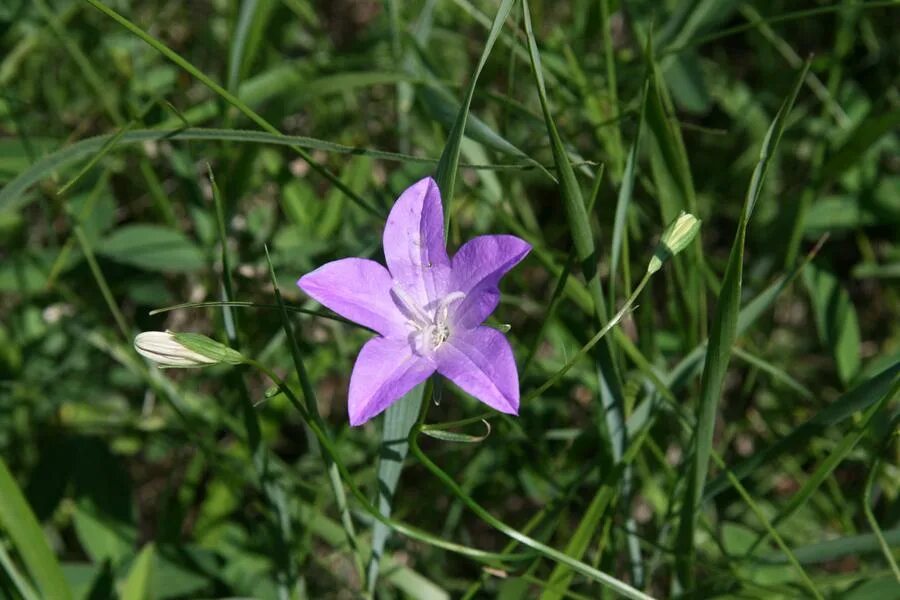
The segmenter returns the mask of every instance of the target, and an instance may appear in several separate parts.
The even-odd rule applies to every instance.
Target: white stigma
[[[465,298],[465,293],[458,291],[452,292],[439,300],[431,313],[420,305],[407,293],[399,286],[394,286],[392,290],[402,311],[408,318],[407,324],[410,328],[415,338],[413,343],[417,352],[424,355],[431,355],[450,338],[452,332],[451,305]]]

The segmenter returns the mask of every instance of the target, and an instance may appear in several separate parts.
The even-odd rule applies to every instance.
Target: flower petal
[[[340,315],[375,331],[387,337],[406,337],[405,320],[391,297],[392,278],[385,267],[373,261],[359,258],[347,258],[327,263],[302,277],[296,283],[307,294],[323,305]]]
[[[465,391],[479,400],[501,412],[518,415],[519,401],[519,387],[517,370],[511,346],[502,333],[489,327],[478,327],[474,329],[456,331],[437,351],[437,371]]]
[[[486,235],[474,238],[463,245],[452,259],[451,287],[454,291],[459,290],[466,294],[466,298],[456,312],[456,321],[465,327],[474,327],[480,324],[496,307],[499,301],[498,285],[501,278],[527,255],[531,248],[528,243],[513,235]]]
[[[351,427],[361,425],[383,411],[396,400],[429,377],[435,370],[434,363],[413,353],[407,340],[376,337],[365,344],[358,355],[350,380],[348,409]]]
[[[388,217],[384,231],[383,240],[385,258],[391,274],[420,305],[424,307],[447,292],[450,261],[446,251],[443,226],[443,212],[439,190],[433,179],[428,177],[414,184],[402,193],[394,205]]]

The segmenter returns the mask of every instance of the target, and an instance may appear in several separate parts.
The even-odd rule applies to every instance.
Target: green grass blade
[[[866,433],[875,417],[888,400],[893,399],[900,391],[900,381],[893,385],[891,389],[866,410],[858,422],[851,431],[847,433],[804,483],[802,487],[792,496],[787,506],[780,510],[777,516],[772,522],[774,528],[789,519],[798,509],[809,501],[812,495],[841,462],[845,459]],[[754,549],[766,541],[766,535],[762,535],[754,544]]]
[[[737,479],[743,479],[751,474],[761,465],[770,464],[783,454],[801,446],[815,436],[820,434],[828,427],[840,424],[857,412],[866,410],[885,395],[900,375],[900,363],[896,363],[877,375],[845,393],[811,418],[793,429],[790,433],[773,444],[769,444],[753,455],[730,469]],[[708,501],[726,489],[729,485],[723,474],[708,483],[704,491],[704,501]]]
[[[0,192],[0,212],[16,210],[25,206],[35,198],[26,195],[27,189],[56,172],[62,170],[98,152],[106,152],[105,146],[116,136],[116,146],[139,144],[146,141],[221,141],[289,146],[342,154],[363,155],[378,159],[418,164],[437,164],[437,159],[392,152],[348,146],[310,137],[277,135],[268,132],[228,129],[183,128],[179,129],[142,129],[87,138],[55,151],[41,158],[6,184]],[[527,170],[535,168],[533,164],[501,164],[479,165],[460,163],[460,167],[480,169],[513,170]]]
[[[609,303],[613,304],[615,300],[615,286],[626,230],[628,209],[630,205],[634,186],[642,130],[647,102],[649,80],[644,86],[635,137],[627,157],[617,200],[613,227],[609,282],[610,294]]]
[[[490,31],[476,69],[471,78],[463,103],[460,108],[453,126],[450,132],[436,169],[435,179],[441,192],[444,204],[444,211],[445,231],[448,227],[451,213],[450,209],[454,191],[456,173],[458,169],[462,139],[465,131],[470,108],[476,85],[479,77],[509,13],[516,0],[502,0],[491,26]]]
[[[276,302],[279,306],[282,326],[284,330],[297,376],[300,382],[305,405],[294,405],[302,414],[306,414],[323,433],[328,430],[319,410],[315,390],[307,373],[293,327],[285,308],[269,254],[266,247],[266,257]],[[345,531],[348,543],[354,555],[354,561],[361,580],[365,575],[364,561],[347,501],[339,466],[330,454],[318,443],[314,449],[321,454]],[[288,398],[294,398],[293,394],[288,394]],[[311,434],[309,439],[314,439]]]
[[[244,73],[255,55],[262,37],[262,33],[274,3],[270,0],[245,0],[241,3],[230,47],[226,83],[227,88],[231,93],[236,91]]]
[[[28,570],[44,597],[65,600],[71,599],[71,592],[56,558],[45,537],[40,525],[4,461],[0,457],[0,526],[10,538]]]
[[[196,78],[207,87],[237,109],[264,130],[272,134],[284,137],[281,132],[236,96],[222,87],[173,50],[121,15],[98,0],[86,0],[93,6],[114,20],[178,66]],[[378,215],[379,211],[343,183],[340,178],[318,162],[303,148],[293,144],[289,146],[314,170],[343,192],[351,200],[371,214]]]
[[[385,413],[379,457],[376,507],[386,518],[391,515],[393,499],[408,450],[408,438],[410,431],[415,424],[421,409],[424,384],[416,387],[390,406]],[[390,528],[382,522],[376,522],[373,527],[372,551],[368,566],[366,586],[369,593],[374,595],[381,564],[383,551],[390,533]]]
[[[5,573],[23,600],[40,600],[36,592],[27,580],[26,576],[22,574],[7,551],[4,544],[0,544],[0,570]]]
[[[877,538],[878,544],[898,583],[900,583],[900,571],[887,536],[882,530],[872,510],[872,488],[882,462],[883,453],[875,454],[874,459],[867,476],[862,500],[864,513],[869,524],[873,531],[873,535]],[[895,418],[889,431],[886,442],[881,445],[886,454],[888,444],[892,442],[897,432],[896,428],[897,418]],[[900,540],[894,542],[894,546],[900,545]]]
[[[880,552],[880,541],[874,533],[852,536],[846,536],[802,546],[794,549],[794,554],[799,561],[804,564],[823,563],[838,560],[845,557],[858,557],[865,554]],[[900,547],[900,528],[893,529],[883,532],[884,541],[891,548]],[[770,553],[760,557],[764,562],[779,563],[786,562],[786,558],[780,553]]]
[[[676,544],[676,562],[679,578],[687,589],[693,589],[694,530],[700,497],[705,484],[708,471],[718,404],[731,353],[731,348],[736,338],[740,304],[743,264],[744,244],[750,217],[759,198],[770,163],[784,129],[786,120],[810,66],[807,62],[790,93],[773,120],[760,151],[759,160],[751,178],[735,239],[733,243],[714,316],[701,382],[700,398],[697,413],[697,429],[695,433],[693,461],[689,468],[682,505]]]

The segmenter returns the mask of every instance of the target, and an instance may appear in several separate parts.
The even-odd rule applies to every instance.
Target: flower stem
[[[522,399],[523,403],[539,396],[545,391],[554,385],[583,357],[608,333],[612,330],[631,308],[637,298],[652,276],[652,272],[647,272],[633,292],[620,309],[607,323],[603,328],[599,331],[576,353],[569,360],[566,364],[537,389],[532,391]]]

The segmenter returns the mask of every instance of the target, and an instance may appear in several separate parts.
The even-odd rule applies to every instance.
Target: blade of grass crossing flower
[[[403,463],[408,453],[408,436],[418,417],[422,406],[424,384],[420,384],[388,408],[384,417],[377,476],[377,498],[375,504],[379,511],[386,517],[391,516],[393,499],[403,467]],[[380,568],[384,548],[390,533],[390,528],[383,523],[376,521],[373,527],[372,552],[369,560],[366,584],[369,593],[374,595]]]
[[[320,414],[314,388],[305,368],[295,333],[282,299],[267,247],[265,251],[274,293],[280,312],[281,321],[288,343],[297,376],[300,382],[305,404],[295,403],[295,408],[307,416],[324,435],[328,435],[326,425]],[[322,447],[321,442],[315,442],[312,451],[318,451],[322,456],[332,489],[349,545],[354,555],[354,561],[361,581],[365,576],[364,560],[358,543],[354,526],[347,502],[339,466],[335,461],[333,453]],[[288,393],[288,398],[295,400],[294,393]],[[317,440],[315,436],[308,435],[311,441]]]
[[[45,537],[40,525],[4,461],[0,457],[0,528],[8,535],[22,560],[44,597],[65,600],[72,598],[71,591],[64,577],[59,564]]]
[[[453,126],[448,135],[447,141],[436,169],[435,179],[441,192],[444,204],[444,218],[445,234],[448,229],[451,213],[450,208],[454,190],[456,173],[458,169],[462,138],[466,129],[467,120],[476,85],[479,77],[508,15],[516,0],[502,0],[491,26],[489,34],[477,66],[471,78],[463,103],[460,108]]]
[[[765,137],[758,162],[752,175],[724,276],[712,325],[701,382],[700,398],[697,410],[697,427],[694,438],[694,456],[688,470],[676,543],[676,569],[680,580],[686,589],[693,589],[694,533],[696,514],[709,467],[718,404],[733,344],[736,338],[740,306],[744,245],[748,223],[760,195],[770,162],[782,135],[787,117],[794,103],[809,67],[808,61],[796,81],[793,88],[776,115]]]

